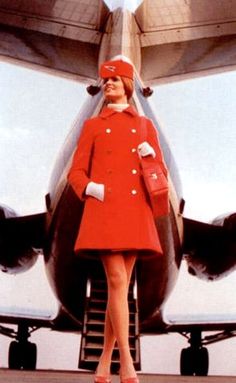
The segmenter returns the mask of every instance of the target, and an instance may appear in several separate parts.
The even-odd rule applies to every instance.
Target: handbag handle
[[[141,118],[141,141],[142,139],[141,143],[142,142],[147,140],[147,127],[145,118],[142,115]]]

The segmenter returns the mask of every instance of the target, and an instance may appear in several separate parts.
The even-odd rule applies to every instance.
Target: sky
[[[142,0],[105,0],[105,2],[111,10],[113,10],[119,7],[123,7],[130,10],[131,11],[135,11],[140,4],[141,4]]]
[[[236,113],[236,71],[155,87],[152,99],[160,124],[168,139],[180,171],[186,203],[185,216],[207,222],[226,212],[236,211],[236,160]],[[4,62],[0,62],[0,173],[1,177],[0,190],[0,204],[5,204],[16,210],[21,215],[45,211],[44,199],[55,159],[86,96],[85,86],[74,81],[27,69]],[[166,316],[170,317],[177,314],[216,314],[236,315],[235,273],[220,281],[209,283],[197,280],[186,273],[186,266],[183,264],[177,284],[166,306]],[[42,259],[29,272],[15,276],[0,274],[0,307],[9,307],[29,309],[40,306],[42,310],[56,312],[57,304],[47,283]],[[40,330],[34,334],[34,339],[39,345],[38,368],[77,368],[77,362],[79,342],[78,336],[71,334],[62,335],[44,330]],[[179,354],[182,347],[187,347],[187,342],[178,335],[167,335],[159,337],[143,337],[142,342],[143,370],[148,372],[171,373],[179,373]],[[234,339],[209,347],[211,361],[210,374],[236,375],[234,359],[230,357],[236,344]],[[6,350],[9,340],[0,336],[0,367],[7,364]],[[59,349],[63,338],[63,353],[59,353],[55,356],[55,348]],[[149,359],[150,352],[154,357]]]

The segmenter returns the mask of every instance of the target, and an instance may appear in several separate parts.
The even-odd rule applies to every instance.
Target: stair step
[[[86,326],[92,327],[91,326],[97,327],[95,326],[100,327],[100,326],[104,327],[104,321],[100,320],[98,320],[88,319],[86,323]],[[130,321],[129,324],[130,327],[132,327],[136,325],[137,324],[133,321]]]
[[[97,304],[101,303],[102,305],[105,304],[106,305],[107,304],[107,300],[105,298],[103,299],[95,298],[91,297],[89,302],[93,304],[93,303]]]
[[[87,309],[87,313],[88,315],[93,314],[97,314],[104,315],[104,319],[105,317],[105,310],[103,310],[99,308],[93,309],[92,307],[88,307]]]
[[[87,311],[87,320],[88,322],[93,321],[103,322],[104,324],[105,316],[105,312],[100,310],[95,310],[97,311],[90,310],[92,311]],[[135,313],[130,313],[129,319],[130,323],[134,323],[135,321]]]
[[[107,288],[107,282],[105,278],[105,274],[104,277],[103,275],[104,279],[98,279],[92,278],[91,280],[91,284],[93,288],[105,288],[103,287]],[[129,291],[132,290],[133,290],[134,282],[135,282],[134,279],[131,279],[129,286]]]
[[[99,359],[99,356],[95,355],[90,355],[86,356],[86,357],[84,361],[87,362],[93,362],[97,364]],[[119,363],[119,357],[115,357],[114,360],[112,357],[112,363]]]
[[[88,332],[86,335],[86,340],[85,344],[92,343],[103,344],[104,339],[104,335],[102,333]],[[130,347],[134,347],[136,343],[136,338],[135,340],[134,336],[130,335],[129,337],[129,341]]]
[[[102,336],[103,338],[103,333],[98,331],[92,330],[90,330],[86,332],[86,337],[90,336],[93,337],[100,337]]]
[[[91,293],[90,300],[90,302],[99,302],[108,304],[107,303],[107,298],[105,296],[100,298],[101,297],[93,297],[93,295],[92,295],[93,293]],[[133,299],[131,296],[130,299],[128,301],[129,305],[131,303],[135,303],[133,301]]]
[[[101,344],[94,343],[90,342],[86,342],[86,345],[84,347],[85,350],[101,350],[103,349],[103,345]],[[136,349],[135,348],[134,345],[131,345],[130,348],[131,351]],[[113,350],[118,352],[118,348],[116,345]]]
[[[84,355],[84,359],[87,360],[97,360],[97,362],[102,352],[102,349],[96,349],[90,350],[92,349],[87,350],[85,349]],[[119,351],[117,350],[115,350],[112,355],[112,361],[119,361]],[[133,349],[132,351],[131,349],[131,354],[134,359],[135,355],[135,349]]]
[[[83,352],[87,352],[85,351],[90,350],[92,353],[92,351],[96,352],[94,351],[98,352],[102,351],[103,347],[103,342],[99,343],[96,344],[96,347],[94,347],[94,345],[96,343],[92,342],[88,341],[88,343],[87,341],[83,348]],[[93,345],[93,346],[89,346],[92,345]]]
[[[90,325],[104,325],[104,318],[100,319],[101,318],[96,319],[90,318],[88,316],[87,324]]]
[[[91,296],[89,296],[93,299],[96,298],[104,300],[108,301],[107,300],[107,290],[105,289],[106,290],[101,289],[97,289],[91,288]],[[128,299],[131,300],[133,299],[133,291],[129,291],[128,295]]]
[[[96,300],[92,299],[91,301],[90,299],[88,310],[91,311],[98,311],[105,312],[106,310],[106,308],[107,302],[102,300]],[[130,313],[135,313],[136,311],[136,303],[134,302],[129,302],[129,307]]]
[[[91,349],[87,354],[85,351],[84,356],[84,361],[91,361],[98,362],[99,359],[101,354],[102,350],[99,350],[99,352],[93,351],[92,353]],[[113,352],[112,357],[112,363],[115,362],[119,362],[119,352],[117,351],[118,352]],[[135,350],[131,350],[131,354],[134,361],[135,364]]]

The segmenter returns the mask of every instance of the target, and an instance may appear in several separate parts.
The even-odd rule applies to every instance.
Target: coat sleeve
[[[158,134],[158,133],[153,124],[151,120],[147,119],[146,118],[147,134],[147,142],[152,146],[155,151],[156,155],[155,159],[157,160],[160,165],[162,170],[166,177],[167,177],[168,173],[167,167],[165,163],[163,155],[159,141]]]
[[[94,142],[94,127],[92,123],[91,125],[91,120],[87,120],[84,124],[83,129],[82,127],[82,132],[78,141],[77,148],[74,154],[71,167],[68,174],[68,181],[74,190],[78,197],[82,200],[86,199],[85,198],[84,192],[88,183],[90,182],[89,173],[91,164],[91,160]]]

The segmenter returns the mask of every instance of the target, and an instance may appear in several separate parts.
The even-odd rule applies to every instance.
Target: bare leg
[[[127,296],[129,283],[133,268],[136,258],[136,254],[128,254],[124,255],[115,253],[101,257],[105,269],[108,285],[108,301],[105,331],[104,338],[104,350],[99,363],[97,371],[97,375],[107,376],[110,366],[111,356],[114,345],[115,339],[117,339],[120,354],[121,374],[123,378],[136,376],[136,373],[134,369],[129,347],[129,312]]]
[[[109,376],[110,371],[111,359],[116,339],[114,334],[110,317],[109,311],[107,308],[105,320],[104,337],[104,342],[102,355],[101,355],[97,369],[97,375],[104,376]],[[128,290],[133,268],[135,263],[136,257],[136,253],[132,254],[128,254],[124,258],[126,272],[127,284],[127,291],[126,295],[127,297]],[[110,255],[106,255],[109,257]]]

